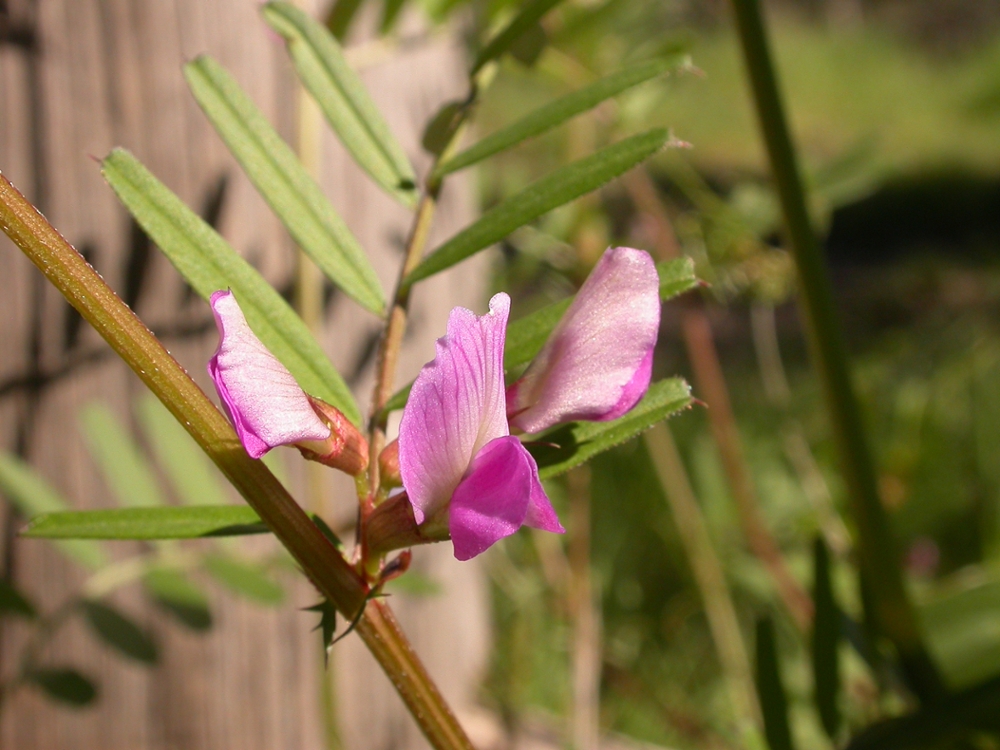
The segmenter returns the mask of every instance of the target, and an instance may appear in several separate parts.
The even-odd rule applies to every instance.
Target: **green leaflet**
[[[204,558],[204,568],[216,581],[238,595],[264,605],[275,606],[284,602],[285,592],[280,585],[269,578],[259,566],[240,561],[226,555],[214,554]]]
[[[236,253],[220,235],[203,221],[126,150],[116,149],[102,162],[102,172],[124,205],[197,292],[207,300],[215,290],[230,288],[235,294],[250,326],[268,349],[287,367],[305,391],[337,407],[356,424],[360,424],[361,416],[351,393],[306,326],[274,288],[247,262]]]
[[[484,138],[471,147],[440,164],[434,172],[436,178],[463,169],[534,136],[541,134],[594,107],[603,101],[669,70],[681,62],[685,57],[679,55],[668,58],[649,61],[626,69],[601,79],[592,84],[553,101],[510,125]]]
[[[7,453],[0,453],[0,492],[23,514],[29,517],[66,510],[69,506],[52,487],[34,472],[30,466],[18,457]],[[107,564],[107,557],[99,545],[91,541],[67,540],[57,542],[59,549],[66,555],[90,570],[96,570]]]
[[[599,454],[636,436],[657,422],[689,406],[692,401],[688,384],[679,377],[660,381],[652,385],[643,399],[629,413],[617,420],[606,422],[574,422],[559,426],[543,434],[538,440],[525,442],[525,446],[536,460],[541,478],[545,479],[559,475]]]
[[[181,502],[188,505],[224,505],[227,501],[219,472],[186,431],[155,396],[146,391],[139,399],[136,406],[137,417],[144,435]]]
[[[124,655],[148,665],[154,665],[158,660],[158,648],[153,638],[129,618],[104,602],[85,600],[81,604],[85,618],[97,636],[108,645]]]
[[[179,539],[268,533],[268,529],[250,507],[241,505],[223,506],[165,506],[153,508],[131,508],[78,511],[48,512],[34,517],[20,534],[26,537],[60,539],[153,540],[162,539]]]
[[[557,5],[562,0],[527,0],[524,6],[511,22],[486,45],[476,58],[471,73],[472,77],[488,62],[499,57],[511,47],[519,38],[539,21],[546,13]]]
[[[417,195],[415,175],[412,166],[358,77],[345,60],[339,44],[329,30],[298,8],[282,1],[265,4],[262,12],[266,22],[287,40],[290,54],[302,83],[319,104],[329,123],[358,164],[386,191],[406,206],[414,207]]]
[[[90,453],[106,481],[113,491],[120,505],[132,507],[154,507],[164,505],[157,478],[147,459],[137,448],[136,442],[106,405],[99,402],[91,402],[82,409],[79,415],[80,425]]]
[[[213,58],[202,56],[185,66],[184,73],[192,92],[204,112],[257,189],[276,213],[297,243],[332,281],[365,308],[376,314],[383,314],[385,306],[384,295],[377,276],[358,242],[291,149],[281,138],[235,80]]]
[[[188,628],[200,632],[208,631],[212,625],[212,618],[207,598],[200,588],[180,572],[169,568],[154,568],[147,573],[143,580],[144,585],[148,594],[158,606],[167,611]]]
[[[31,671],[27,674],[25,679],[40,688],[50,698],[77,707],[86,705],[94,701],[98,694],[98,690],[94,683],[75,669],[67,668],[39,668]]]
[[[530,362],[540,350],[572,301],[572,297],[551,304],[508,324],[504,355],[504,368],[510,370]],[[664,302],[701,284],[695,275],[693,260],[688,257],[657,263],[657,269],[660,280],[660,297]],[[384,406],[385,413],[404,408],[412,383],[397,391]]]
[[[424,259],[405,279],[405,284],[409,285],[442,271],[502,239],[515,230],[552,210],[594,190],[630,169],[657,151],[666,143],[669,136],[665,129],[654,129],[609,146],[585,158],[562,167],[533,183],[487,212],[478,220],[447,241]]]

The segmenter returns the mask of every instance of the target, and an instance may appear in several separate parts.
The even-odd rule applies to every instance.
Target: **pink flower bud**
[[[635,406],[649,387],[660,318],[659,279],[654,263],[647,252],[619,246],[605,252],[546,343],[520,379],[507,390],[507,409],[511,426],[525,432],[538,432],[558,423],[577,420],[605,421],[618,418]]]

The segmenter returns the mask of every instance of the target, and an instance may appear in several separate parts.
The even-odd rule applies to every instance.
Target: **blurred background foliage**
[[[951,688],[968,688],[1000,673],[998,534],[1000,530],[1000,267],[1000,7],[994,2],[814,0],[767,5],[778,71],[810,191],[814,219],[822,231],[877,463],[882,500],[889,510],[930,648]],[[759,509],[786,565],[803,591],[813,591],[813,544],[820,533],[832,549],[833,595],[859,633],[864,619],[850,544],[851,527],[819,387],[807,359],[795,305],[794,270],[782,247],[778,210],[726,2],[566,2],[547,17],[519,61],[506,59],[477,116],[480,134],[489,134],[551,99],[630,64],[678,49],[690,54],[691,66],[630,91],[587,115],[483,164],[478,176],[484,208],[569,160],[639,128],[665,125],[692,147],[669,149],[645,165],[681,252],[696,258],[699,276],[712,284],[703,294]],[[600,622],[600,727],[679,748],[743,745],[703,598],[646,444],[639,440],[598,458],[592,465],[589,551]],[[835,703],[845,722],[828,738],[816,705],[809,632],[797,626],[766,564],[752,551],[705,409],[697,408],[671,423],[751,655],[757,619],[772,617],[795,747],[839,746],[864,726],[912,708],[912,697],[878,655],[841,643],[839,688]],[[511,727],[562,733],[563,718],[580,711],[573,689],[577,652],[572,556],[532,536],[520,536],[492,555],[498,642],[485,696]],[[627,177],[509,237],[496,270],[495,287],[514,290],[516,304],[528,310],[572,291],[607,245],[629,244],[655,250],[656,239]],[[657,365],[661,375],[683,374],[699,389],[678,319],[695,303],[683,298],[666,306]],[[505,5],[476,9],[479,24],[504,15]],[[994,741],[979,735],[961,741],[991,748]]]

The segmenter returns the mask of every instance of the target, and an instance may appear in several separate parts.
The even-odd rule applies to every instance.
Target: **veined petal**
[[[403,484],[414,507],[414,515],[418,524],[446,505],[477,453],[490,441],[509,434],[506,416],[503,352],[510,300],[505,293],[492,297],[489,314],[479,317],[465,308],[454,308],[449,318],[446,336],[437,341],[435,359],[423,368],[415,381],[402,417],[399,433],[399,466]]]
[[[514,533],[531,517],[534,526],[552,531],[563,531],[539,482],[535,461],[515,436],[508,436],[495,439],[485,445],[472,461],[469,471],[454,491],[449,512],[449,527],[456,559],[467,560],[481,553],[497,541]]]
[[[604,420],[616,418],[632,408],[648,388],[660,317],[659,281],[654,262],[645,251],[621,247],[606,251],[541,351],[518,382],[507,393],[510,424],[526,432],[537,432],[558,423],[575,420]]]
[[[219,346],[207,367],[224,407],[247,453],[255,460],[275,446],[310,440],[324,440],[330,436],[332,430],[317,416],[305,394],[285,366],[267,350],[250,328],[231,291],[216,291],[210,301],[220,336]]]

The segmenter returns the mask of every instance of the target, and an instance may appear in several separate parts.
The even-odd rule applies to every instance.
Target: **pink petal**
[[[508,295],[500,293],[491,298],[489,314],[479,317],[465,308],[455,308],[449,318],[446,336],[437,341],[435,359],[423,368],[415,381],[402,417],[399,433],[399,465],[403,484],[414,507],[414,515],[418,524],[445,507],[477,454],[489,441],[509,434],[504,393],[503,351],[510,301]]]
[[[250,328],[231,291],[216,291],[210,301],[220,335],[219,347],[209,362],[208,369],[224,407],[247,453],[255,460],[275,446],[310,440],[323,440],[331,436],[330,428],[321,421],[291,374],[264,346]]]
[[[546,344],[522,377],[507,393],[511,425],[526,432],[538,432],[557,423],[575,420],[602,420],[616,418],[632,408],[647,390],[660,319],[659,280],[652,258],[644,251],[621,247],[606,251],[581,289]]]
[[[473,459],[469,472],[454,491],[449,512],[449,527],[457,560],[467,560],[481,553],[497,541],[516,532],[533,512],[535,521],[544,518],[545,525],[559,527],[548,530],[562,530],[539,482],[535,461],[515,436],[507,436],[491,440]]]

